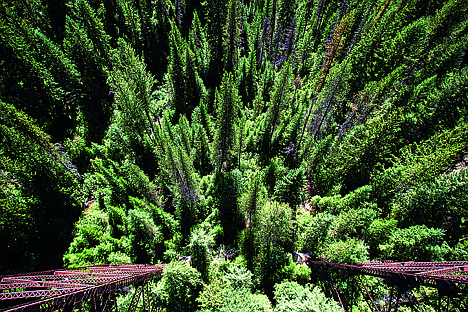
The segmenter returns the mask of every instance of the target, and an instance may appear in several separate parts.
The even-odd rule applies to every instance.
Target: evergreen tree
[[[273,89],[266,117],[266,120],[264,125],[265,129],[263,134],[262,143],[262,154],[266,157],[270,156],[277,151],[278,146],[273,146],[272,141],[276,130],[278,125],[282,122],[280,113],[283,111],[285,104],[285,98],[287,93],[290,86],[289,81],[291,73],[291,64],[290,62],[281,70],[279,79],[276,80]]]
[[[227,4],[227,10],[226,25],[224,28],[224,36],[223,40],[224,50],[224,67],[227,72],[231,72],[236,66],[238,61],[239,56],[240,38],[240,22],[241,24],[240,15],[240,9],[238,0],[230,0]]]
[[[279,276],[278,272],[281,267],[287,252],[291,252],[293,248],[294,223],[292,211],[288,204],[283,204],[274,201],[270,202],[266,202],[261,208],[257,210],[250,225],[254,233],[254,240],[257,247],[256,252],[257,259],[256,268],[256,272],[261,279],[261,286],[268,290],[272,290],[273,285],[278,282]]]
[[[78,113],[83,123],[83,132],[80,134],[90,141],[97,142],[104,136],[111,114],[112,93],[107,84],[107,75],[103,69],[103,65],[93,43],[88,36],[85,30],[79,24],[69,17],[66,18],[66,31],[63,45],[65,54],[73,61],[80,74],[83,85],[83,93],[75,95],[80,105]]]
[[[190,48],[195,54],[195,59],[196,67],[201,78],[206,82],[208,77],[207,75],[209,68],[211,58],[207,38],[206,32],[206,28],[202,27],[200,19],[197,12],[195,10],[192,22],[192,26],[190,30],[189,38]]]
[[[223,51],[223,33],[226,22],[227,5],[226,0],[206,0],[206,29],[211,59],[208,76],[212,78],[207,83],[208,87],[213,89],[219,85],[221,81],[222,71],[222,62],[224,54]]]
[[[192,231],[188,247],[190,254],[192,258],[192,263],[195,268],[201,273],[201,277],[205,282],[208,281],[209,267],[211,260],[211,249],[214,243],[213,238],[202,229],[201,228],[197,228]]]
[[[137,136],[143,144],[154,145],[156,140],[155,129],[155,122],[157,118],[157,108],[155,107],[152,93],[155,80],[146,70],[146,65],[140,58],[136,56],[134,50],[125,41],[119,41],[119,48],[114,55],[114,70],[109,74],[110,78],[109,82],[115,91],[115,99],[118,110],[117,110],[120,121],[128,133]]]
[[[275,186],[274,193],[274,199],[280,202],[284,202],[288,203],[291,208],[295,211],[297,207],[301,202],[301,194],[305,184],[305,176],[304,171],[300,168],[289,171],[287,175],[282,178]]]
[[[103,24],[96,14],[95,10],[92,8],[86,0],[77,0],[76,3],[77,12],[77,16],[82,26],[86,32],[89,38],[92,42],[95,49],[98,55],[100,65],[105,66],[111,68],[112,64],[110,62],[110,55],[109,55],[111,48],[109,43],[110,39],[108,35],[105,33]]]
[[[235,126],[238,122],[239,106],[240,99],[239,99],[237,90],[233,82],[233,75],[229,73],[225,73],[223,77],[223,81],[219,91],[216,94],[216,109],[217,113],[216,130],[214,138],[213,160],[219,173],[224,168],[229,168],[232,166],[235,155],[234,147],[236,135],[235,130]]]
[[[11,265],[28,265],[35,261],[40,263],[40,267],[33,267],[37,269],[62,266],[61,254],[67,249],[69,242],[68,238],[72,230],[72,223],[77,221],[80,211],[81,188],[79,182],[80,176],[75,167],[69,160],[65,152],[50,142],[50,137],[39,128],[30,117],[18,110],[12,105],[0,102],[0,131],[2,138],[0,146],[1,155],[0,160],[1,201],[0,228],[1,239],[5,242],[1,248],[5,263]]]

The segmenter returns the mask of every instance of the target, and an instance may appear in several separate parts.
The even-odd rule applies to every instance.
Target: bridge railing
[[[131,285],[138,286],[144,286],[151,277],[161,274],[164,265],[101,265],[95,266],[27,273],[4,276],[0,277],[0,301],[8,301],[14,303],[22,300],[26,302],[5,308],[0,312],[19,312],[42,311],[46,312],[59,310],[64,311],[71,311],[82,306],[83,302],[92,299],[95,311],[103,311],[108,303],[118,292]],[[135,297],[141,295],[142,290],[135,292]]]
[[[411,305],[413,311],[421,311],[419,303],[411,290],[423,286],[429,287],[437,289],[440,301],[445,297],[445,302],[453,303],[460,307],[455,310],[461,311],[468,311],[468,301],[466,300],[468,296],[468,261],[428,262],[414,262],[372,261],[354,264],[355,265],[320,261],[308,255],[303,261],[314,270],[325,272],[322,276],[326,276],[332,286],[329,292],[332,295],[340,302],[345,311],[347,306],[343,302],[343,295],[340,295],[335,284],[335,280],[332,273],[340,273],[345,275],[347,279],[358,278],[357,284],[361,286],[361,293],[368,299],[369,307],[374,311],[380,311],[376,303],[363,283],[359,276],[364,275],[378,277],[382,279],[390,288],[390,294],[386,297],[387,311],[397,311],[399,303],[404,301]],[[454,311],[451,305],[446,305],[446,311]]]

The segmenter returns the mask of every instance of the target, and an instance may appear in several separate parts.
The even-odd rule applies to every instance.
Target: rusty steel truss
[[[468,311],[468,261],[430,262],[413,262],[373,261],[352,265],[318,261],[311,256],[306,258],[305,263],[314,270],[321,271],[328,283],[329,293],[340,302],[344,310],[347,309],[337,289],[333,273],[339,273],[355,283],[368,303],[371,311],[398,311],[398,307],[403,303],[414,311],[425,311],[414,294],[412,290],[424,286],[437,289],[439,300],[439,310],[456,311]],[[363,275],[373,276],[381,278],[388,286],[390,293],[384,297],[385,307],[377,303],[372,296],[361,279]]]
[[[164,265],[136,265],[103,265],[69,269],[53,270],[5,276],[1,276],[0,287],[0,303],[10,302],[14,305],[4,309],[0,312],[20,312],[41,311],[45,312],[58,311],[73,311],[81,308],[83,303],[87,302],[93,311],[103,311],[107,306],[115,303],[115,294],[128,291],[128,287],[132,285],[136,288],[130,307],[130,311],[135,311],[140,298],[143,294],[143,302],[146,310],[150,310],[150,305],[147,282],[151,277],[161,274]]]

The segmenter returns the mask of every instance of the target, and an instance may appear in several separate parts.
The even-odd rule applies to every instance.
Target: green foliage
[[[302,191],[305,185],[304,170],[300,168],[292,170],[280,180],[276,183],[273,198],[280,202],[284,202],[288,203],[291,207],[295,209],[302,201]]]
[[[172,261],[182,254],[191,255],[194,269],[175,262],[168,265],[169,274],[154,288],[159,310],[272,310],[271,301],[275,284],[285,279],[305,284],[312,272],[292,260],[291,251],[312,252],[323,260],[350,263],[372,259],[418,260],[467,259],[467,205],[466,170],[468,87],[468,25],[466,0],[351,1],[221,0],[194,1],[100,0],[53,1],[49,0],[3,1],[0,6],[0,232],[2,261],[0,265],[30,265],[29,269],[61,268],[63,260],[68,267],[92,264]],[[277,310],[330,309],[313,287],[288,284],[295,291],[287,301],[277,297]],[[211,252],[215,245],[223,245],[217,250],[232,250],[240,260],[233,262]],[[338,276],[338,290],[354,287]],[[345,299],[346,310],[362,309],[362,301],[354,307]],[[369,282],[379,298],[384,296],[373,280]],[[121,306],[127,308],[130,298],[121,298]]]
[[[260,278],[260,282],[262,286],[268,289],[272,289],[273,285],[278,281],[279,275],[278,275],[282,265],[286,258],[284,253],[293,251],[294,232],[295,224],[292,211],[288,204],[280,203],[273,201],[264,203],[256,212],[250,224],[251,231],[253,231],[256,259],[256,272]]]
[[[212,270],[216,272],[210,284],[204,286],[204,288],[197,300],[202,311],[271,311],[271,304],[266,295],[258,293],[252,293],[252,280],[251,282],[252,273],[243,267],[235,263],[227,262],[223,262],[217,268]],[[225,270],[221,269],[224,265],[228,266]]]
[[[129,236],[136,259],[135,259],[137,263],[145,263],[152,262],[154,255],[155,245],[162,243],[162,234],[159,228],[154,223],[149,212],[141,210],[136,210],[134,209],[129,211],[128,216],[128,222]]]
[[[375,218],[369,226],[365,235],[366,240],[372,249],[370,251],[371,255],[371,259],[373,254],[375,254],[380,244],[385,244],[389,238],[396,229],[398,221],[394,219],[388,219]]]
[[[368,246],[361,240],[349,238],[345,241],[336,241],[332,243],[327,245],[324,249],[322,255],[328,261],[333,262],[353,264],[359,262],[364,262],[369,260]]]
[[[277,304],[274,311],[298,311],[296,312],[305,311],[329,312],[335,311],[337,312],[342,310],[338,303],[325,297],[322,291],[318,287],[310,285],[302,286],[295,282],[284,281],[275,285],[274,299],[276,300]]]
[[[124,41],[120,40],[118,49],[113,57],[113,70],[109,75],[109,82],[115,93],[115,99],[117,107],[116,117],[117,123],[122,124],[123,129],[131,138],[135,139],[139,138],[142,143],[155,146],[154,123],[157,115],[158,109],[155,105],[152,95],[153,86],[157,81],[146,71],[146,64],[137,56],[131,46]]]
[[[345,212],[340,213],[336,220],[335,229],[338,238],[351,237],[363,237],[367,231],[370,225],[378,213],[373,208],[365,208],[363,209],[352,209]]]
[[[208,279],[208,272],[209,264],[211,261],[211,249],[214,244],[214,240],[212,236],[207,233],[201,228],[195,228],[192,232],[190,238],[188,247],[188,251],[192,258],[193,267],[197,269],[201,274],[202,280],[207,281]]]
[[[225,278],[228,282],[234,289],[239,288],[252,289],[253,285],[251,279],[253,274],[248,270],[245,267],[241,266],[231,265],[233,266],[229,266],[227,271],[225,275]]]
[[[445,229],[445,240],[455,245],[463,234],[462,220],[468,218],[468,207],[466,206],[468,193],[467,180],[467,168],[462,168],[447,174],[443,174],[436,178],[434,182],[428,182],[420,184],[417,187],[408,189],[406,192],[399,193],[392,201],[392,214],[399,222],[400,226],[408,226],[414,224],[419,224],[431,227]]]
[[[1,226],[0,235],[3,242],[1,249],[5,256],[5,263],[26,265],[32,261],[42,259],[45,266],[62,264],[60,257],[54,255],[54,250],[66,251],[69,242],[67,238],[70,234],[72,229],[71,224],[78,219],[80,206],[79,201],[82,195],[79,182],[80,176],[75,167],[69,161],[68,155],[50,142],[50,137],[39,128],[30,117],[18,110],[12,105],[0,101],[0,134],[2,138],[0,142],[0,191],[1,211],[0,222]]]
[[[244,288],[235,288],[233,289],[229,288],[226,295],[224,305],[218,310],[228,312],[240,311],[244,312],[253,311],[266,312],[271,311],[271,304],[266,295],[262,294],[251,293],[248,289]]]
[[[295,261],[291,255],[284,263],[278,275],[284,280],[295,281],[303,285],[309,282],[311,278],[311,268],[310,268],[304,264],[300,264]]]
[[[234,147],[236,135],[234,132],[235,125],[238,121],[239,98],[237,89],[233,86],[233,78],[231,74],[225,72],[220,90],[216,94],[216,100],[215,98],[217,120],[216,121],[216,131],[214,137],[213,159],[218,172],[223,168],[229,168],[233,166],[233,157],[235,157]]]
[[[161,279],[153,290],[155,294],[159,307],[166,309],[168,311],[195,311],[197,306],[195,301],[202,286],[201,274],[195,269],[190,266],[184,261],[173,261],[164,267]]]
[[[443,240],[444,231],[440,229],[430,228],[424,225],[416,225],[403,229],[396,229],[391,235],[387,243],[379,246],[379,248],[389,259],[399,259],[399,261],[405,261],[409,260],[418,261],[442,261],[446,255],[450,252],[450,247]]]
[[[214,208],[219,214],[218,219],[223,229],[223,242],[229,245],[234,243],[238,231],[243,228],[244,224],[243,217],[238,206],[239,199],[244,188],[242,174],[239,170],[236,169],[229,172],[222,172],[216,171],[213,183],[212,193]]]
[[[298,251],[315,253],[321,250],[333,240],[333,231],[335,227],[336,217],[328,213],[320,213],[315,216],[304,215],[297,220],[300,228],[298,240]]]

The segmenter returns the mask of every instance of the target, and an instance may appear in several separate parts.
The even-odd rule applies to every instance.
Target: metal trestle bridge
[[[100,265],[71,269],[66,269],[45,271],[5,276],[1,277],[0,286],[0,303],[8,302],[10,307],[0,311],[5,312],[22,311],[26,312],[33,311],[51,312],[56,311],[73,311],[77,309],[81,309],[84,303],[90,305],[91,310],[102,312],[107,307],[115,307],[115,294],[128,291],[128,287],[132,285],[136,287],[129,311],[135,311],[142,295],[144,310],[151,311],[147,282],[151,277],[161,274],[164,265],[120,265],[116,266],[108,265]]]
[[[424,311],[424,305],[420,303],[422,298],[417,298],[412,290],[425,286],[437,290],[438,311],[468,311],[468,261],[436,262],[404,262],[378,261],[359,263],[352,265],[320,261],[309,255],[295,253],[312,269],[314,278],[325,283],[325,291],[341,303],[343,310],[350,312],[359,291],[367,302],[371,311],[381,312],[388,311],[397,311],[402,305],[410,307],[412,311]],[[81,310],[84,306],[93,311],[116,310],[116,294],[128,292],[131,285],[135,288],[128,310],[134,312],[138,307],[146,311],[152,311],[156,308],[151,304],[147,282],[151,277],[161,274],[164,265],[121,265],[117,266],[107,265],[86,267],[20,274],[0,277],[0,304],[9,304],[1,312],[39,311],[44,312]],[[364,276],[378,277],[388,287],[388,293],[383,295],[375,293],[367,288]],[[347,285],[348,291],[342,288]]]
[[[344,311],[349,310],[350,299],[354,294],[338,291],[337,283],[338,279],[345,279],[348,284],[354,284],[354,290],[359,289],[372,311],[397,311],[402,304],[414,311],[424,311],[424,307],[412,291],[422,286],[437,289],[438,311],[468,311],[468,261],[430,262],[409,262],[375,261],[360,263],[354,265],[334,263],[319,261],[310,256],[305,258],[305,263],[312,268],[313,272],[321,275],[321,279],[326,281],[328,293],[341,303]],[[367,288],[361,276],[371,276],[378,277],[388,286],[389,292],[382,298],[374,299],[372,294]]]

